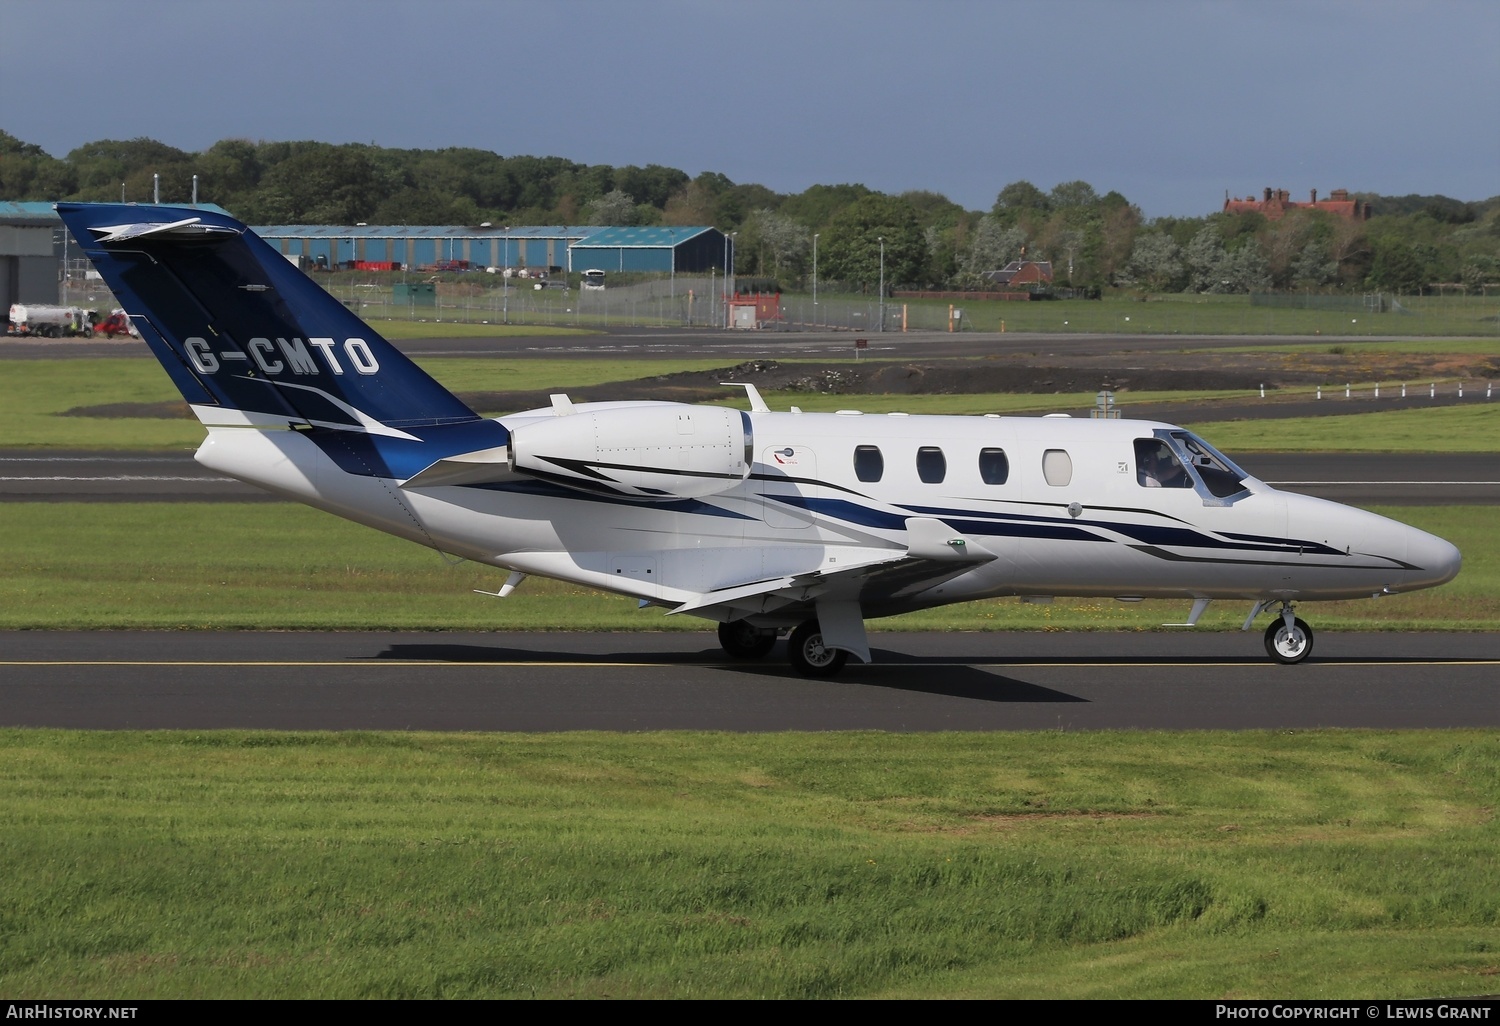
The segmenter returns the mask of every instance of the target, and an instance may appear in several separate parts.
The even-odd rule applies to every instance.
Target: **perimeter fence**
[[[762,317],[755,326],[761,330],[791,332],[1013,332],[1078,334],[1384,336],[1453,337],[1500,337],[1500,291],[1482,295],[1347,295],[1271,293],[1249,295],[1121,294],[1098,300],[1003,301],[978,292],[967,298],[879,298],[871,295],[831,291],[823,293],[783,293],[775,316]],[[591,290],[474,273],[402,280],[402,275],[313,274],[313,279],[362,318],[470,323],[588,327],[723,328],[729,319],[723,277],[678,274]],[[60,301],[103,311],[117,304],[100,280],[86,278],[81,268],[61,284]]]

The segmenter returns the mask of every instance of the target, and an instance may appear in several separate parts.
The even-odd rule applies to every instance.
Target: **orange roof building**
[[[1348,190],[1334,189],[1327,199],[1319,201],[1316,188],[1311,191],[1310,200],[1306,202],[1291,201],[1288,190],[1273,190],[1269,187],[1264,190],[1262,199],[1247,197],[1243,199],[1233,198],[1226,193],[1223,209],[1224,213],[1258,213],[1270,220],[1278,220],[1294,209],[1312,209],[1323,210],[1352,221],[1368,220],[1371,214],[1370,203],[1360,203],[1350,197]]]

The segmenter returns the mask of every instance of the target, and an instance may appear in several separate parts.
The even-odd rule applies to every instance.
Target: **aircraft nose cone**
[[[1408,572],[1408,585],[1415,587],[1429,587],[1442,584],[1454,578],[1459,572],[1462,561],[1461,553],[1454,545],[1443,539],[1424,532],[1414,530],[1407,544],[1407,561],[1415,568]]]

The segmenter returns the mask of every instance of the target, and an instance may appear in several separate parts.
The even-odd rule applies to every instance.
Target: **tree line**
[[[1026,180],[1005,184],[989,210],[973,211],[928,190],[886,195],[857,184],[815,185],[790,196],[708,171],[692,177],[674,167],[585,165],[559,157],[505,156],[476,148],[396,149],[373,145],[223,140],[196,154],[147,138],[88,142],[59,159],[0,130],[0,200],[151,201],[157,175],[163,203],[187,202],[198,177],[198,195],[251,224],[514,224],[711,225],[736,234],[737,271],[803,284],[816,262],[820,288],[872,289],[882,276],[890,288],[983,288],[982,274],[1019,258],[1051,261],[1058,285],[1164,292],[1245,292],[1277,289],[1416,292],[1434,283],[1459,283],[1474,291],[1500,282],[1500,196],[1469,203],[1441,196],[1385,197],[1355,192],[1375,213],[1367,222],[1348,221],[1322,211],[1296,210],[1277,221],[1250,212],[1149,220],[1118,191],[1099,195],[1087,181],[1061,182],[1046,192]]]

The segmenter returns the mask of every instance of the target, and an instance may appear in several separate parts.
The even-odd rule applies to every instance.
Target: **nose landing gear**
[[[1303,661],[1312,651],[1314,638],[1313,631],[1305,621],[1295,616],[1290,601],[1283,600],[1280,615],[1267,628],[1264,635],[1264,642],[1267,653],[1276,662],[1289,665]]]

